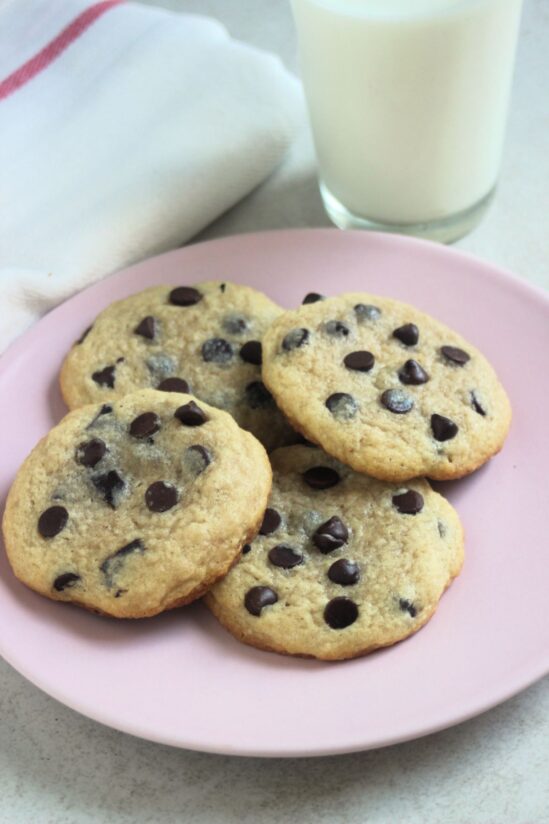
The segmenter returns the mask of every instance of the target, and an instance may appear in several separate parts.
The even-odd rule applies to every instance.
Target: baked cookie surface
[[[204,599],[215,616],[239,640],[262,649],[328,660],[351,658],[399,641],[418,630],[432,615],[444,590],[461,569],[463,558],[463,535],[458,516],[449,503],[420,478],[403,486],[388,484],[355,472],[314,447],[296,446],[276,450],[271,456],[274,476],[272,492],[259,534],[244,550],[242,557],[229,573],[210,590]]]
[[[16,576],[31,588],[52,599],[67,601],[116,617],[145,617],[194,600],[231,567],[245,542],[257,532],[271,486],[271,471],[265,451],[257,440],[237,426],[231,416],[188,395],[150,390],[143,390],[105,404],[87,406],[68,414],[35,448],[20,469],[8,496],[3,524],[7,555]]]
[[[249,287],[218,281],[200,283],[193,287],[156,286],[114,303],[98,316],[93,325],[71,349],[63,364],[60,382],[63,396],[70,409],[94,402],[108,402],[113,398],[141,388],[157,388],[163,391],[191,392],[205,402],[229,412],[242,427],[252,432],[269,449],[295,441],[295,434],[283,418],[261,379],[262,336],[269,326],[283,311],[263,294]]]
[[[292,425],[308,438],[352,468],[384,480],[400,481],[423,475],[436,479],[458,478],[473,471],[501,449],[510,424],[511,412],[509,401],[491,365],[477,349],[435,319],[404,303],[363,293],[353,293],[316,301],[279,316],[263,338],[263,380]]]

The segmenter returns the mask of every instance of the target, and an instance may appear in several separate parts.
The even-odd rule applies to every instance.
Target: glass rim
[[[515,3],[522,7],[523,0],[449,0],[449,5],[442,7],[437,5],[435,0],[431,0],[434,5],[430,8],[421,8],[415,10],[403,4],[402,0],[397,0],[399,8],[392,10],[388,8],[392,0],[374,0],[374,7],[367,8],[371,0],[290,0],[293,6],[301,4],[320,7],[331,13],[368,20],[388,22],[419,22],[426,19],[451,17],[468,9],[472,10],[485,8],[486,6],[502,4],[506,2],[510,4]],[[422,0],[422,3],[428,4],[429,0]]]

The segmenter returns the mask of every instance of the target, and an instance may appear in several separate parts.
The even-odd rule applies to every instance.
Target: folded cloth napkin
[[[157,252],[180,245],[259,184],[280,162],[298,124],[302,105],[298,83],[274,57],[231,39],[218,21],[114,0],[92,3],[81,0],[0,0],[0,348],[53,305],[104,274]]]

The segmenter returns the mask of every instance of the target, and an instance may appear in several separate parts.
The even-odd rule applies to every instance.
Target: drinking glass
[[[449,242],[467,233],[479,222],[494,195],[500,163],[522,0],[291,0],[298,34],[301,67],[318,162],[321,194],[328,214],[337,227],[393,231]]]

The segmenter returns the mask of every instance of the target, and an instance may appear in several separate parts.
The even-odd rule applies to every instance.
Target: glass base
[[[426,222],[414,223],[385,223],[352,213],[334,196],[322,181],[319,182],[320,190],[326,212],[335,225],[343,229],[363,229],[404,234],[437,241],[444,243],[452,243],[467,234],[478,225],[488,208],[493,198],[496,186],[491,189],[489,193],[476,203],[467,209],[445,218]]]

